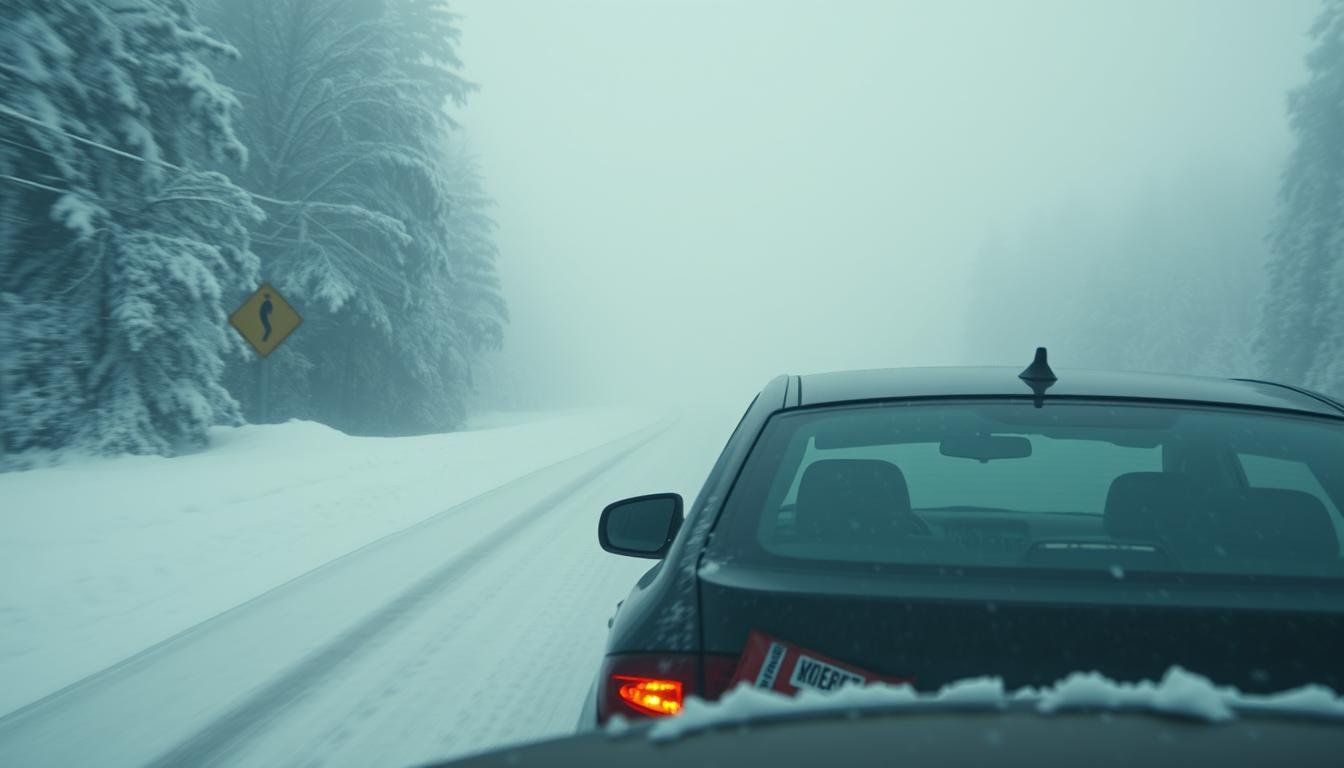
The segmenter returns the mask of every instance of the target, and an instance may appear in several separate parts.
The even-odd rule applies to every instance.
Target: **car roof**
[[[1129,399],[1207,403],[1302,412],[1339,418],[1344,416],[1344,409],[1326,397],[1299,388],[1263,381],[1162,374],[1072,369],[1055,369],[1057,380],[1044,391],[1047,400],[1053,397]],[[1019,377],[1020,367],[926,367],[861,370],[812,374],[796,378],[796,396],[790,404],[803,407],[857,401],[935,397],[1033,397],[1033,387]]]

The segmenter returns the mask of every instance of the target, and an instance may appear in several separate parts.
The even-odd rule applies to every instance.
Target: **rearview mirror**
[[[683,499],[678,493],[663,493],[630,498],[608,505],[602,512],[599,524],[599,542],[604,550],[617,554],[638,557],[660,559],[665,555],[680,527],[683,519]]]
[[[1029,457],[1032,453],[1032,444],[1026,437],[1013,436],[977,435],[945,439],[940,444],[940,454],[951,457],[974,459],[984,463],[996,459],[1012,459]]]

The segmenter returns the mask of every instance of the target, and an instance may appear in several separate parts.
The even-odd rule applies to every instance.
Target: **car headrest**
[[[1253,488],[1237,490],[1223,500],[1224,508],[1219,510],[1222,543],[1231,555],[1270,560],[1319,562],[1339,558],[1339,542],[1328,511],[1318,498],[1308,493],[1294,490]]]
[[[897,531],[916,531],[923,526],[912,511],[908,488],[904,475],[896,465],[886,461],[859,459],[828,459],[814,462],[806,468],[799,485],[796,502],[796,521],[801,534],[826,538],[862,538]]]
[[[1158,539],[1183,526],[1189,515],[1193,495],[1190,482],[1185,475],[1157,472],[1134,472],[1117,476],[1110,485],[1103,515],[1103,524],[1108,534],[1114,538]]]

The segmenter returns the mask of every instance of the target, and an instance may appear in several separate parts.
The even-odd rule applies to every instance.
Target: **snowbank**
[[[1159,682],[1119,683],[1094,672],[1075,673],[1046,689],[1025,688],[1008,693],[999,678],[977,678],[955,682],[934,693],[919,693],[909,686],[880,684],[827,691],[804,690],[794,698],[773,691],[741,685],[714,702],[691,698],[679,716],[658,721],[647,731],[650,740],[663,741],[711,728],[765,720],[909,709],[923,711],[989,711],[1005,709],[1010,705],[1028,705],[1043,714],[1083,711],[1115,711],[1152,712],[1212,722],[1234,719],[1239,712],[1279,714],[1344,720],[1344,698],[1321,686],[1309,686],[1270,695],[1244,694],[1233,688],[1216,686],[1208,678],[1172,666]],[[623,720],[613,719],[606,732],[614,737],[625,734],[630,726]]]
[[[310,422],[214,429],[210,450],[181,457],[72,458],[57,466],[0,475],[0,711],[2,715],[342,555],[518,477],[633,432],[659,418],[652,412],[604,410],[533,416],[521,425],[499,414],[488,419],[499,428],[405,438],[356,438]]]

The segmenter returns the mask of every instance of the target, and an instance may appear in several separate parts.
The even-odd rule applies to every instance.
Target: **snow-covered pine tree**
[[[205,33],[188,0],[15,0],[0,31],[0,133],[5,226],[0,235],[0,324],[7,334],[0,374],[0,427],[6,451],[82,445],[106,452],[169,453],[204,442],[209,425],[236,418],[236,404],[220,384],[223,353],[237,342],[227,332],[220,296],[255,278],[257,261],[248,246],[248,225],[262,215],[247,195],[220,173],[201,169],[201,162],[240,163],[245,151],[231,129],[235,98],[214,80],[206,60],[235,53]]]
[[[1276,379],[1310,386],[1344,396],[1344,0],[1327,0],[1311,30],[1316,45],[1306,58],[1309,81],[1288,95],[1288,116],[1297,142],[1282,176],[1278,214],[1270,231],[1271,258],[1268,269],[1269,282],[1256,346],[1267,375]]]
[[[499,254],[494,239],[495,223],[488,212],[495,202],[486,193],[477,163],[459,142],[447,147],[446,154],[453,191],[454,204],[446,228],[444,245],[448,256],[450,279],[445,300],[456,330],[454,347],[448,362],[455,364],[457,359],[472,361],[483,351],[500,349],[509,312],[502,296],[496,262]],[[470,384],[470,368],[465,371]]]
[[[306,202],[272,218],[254,233],[266,276],[305,309],[304,332],[285,344],[291,362],[273,372],[271,391],[295,404],[301,391],[312,409],[306,414],[350,431],[385,433],[451,428],[462,421],[474,340],[487,337],[456,325],[464,316],[450,296],[460,290],[451,244],[460,227],[476,226],[476,220],[457,217],[458,167],[443,145],[453,123],[446,108],[463,103],[473,87],[458,74],[456,18],[441,0],[216,0],[215,24],[244,55],[223,77],[244,95],[243,136],[255,155],[245,184],[275,197]],[[495,306],[503,307],[494,287],[493,243],[460,280],[482,280],[480,291],[495,291]],[[245,367],[233,371],[234,390],[244,399],[254,390]],[[271,400],[271,417],[295,415]],[[493,319],[496,340],[506,317],[501,310]],[[479,198],[479,179],[467,180]],[[480,201],[468,195],[468,211]],[[478,234],[489,242],[489,229]]]
[[[425,279],[414,283],[407,299],[409,310],[393,338],[396,360],[392,362],[402,373],[403,386],[416,394],[401,404],[405,409],[385,414],[403,430],[412,431],[449,429],[461,424],[466,416],[467,397],[475,384],[471,371],[481,352],[501,347],[507,314],[495,266],[497,251],[493,238],[495,224],[487,212],[494,202],[485,194],[477,167],[460,142],[444,141],[439,151],[440,173],[451,203],[440,217],[412,219],[414,247],[405,255],[409,263],[417,263]]]

